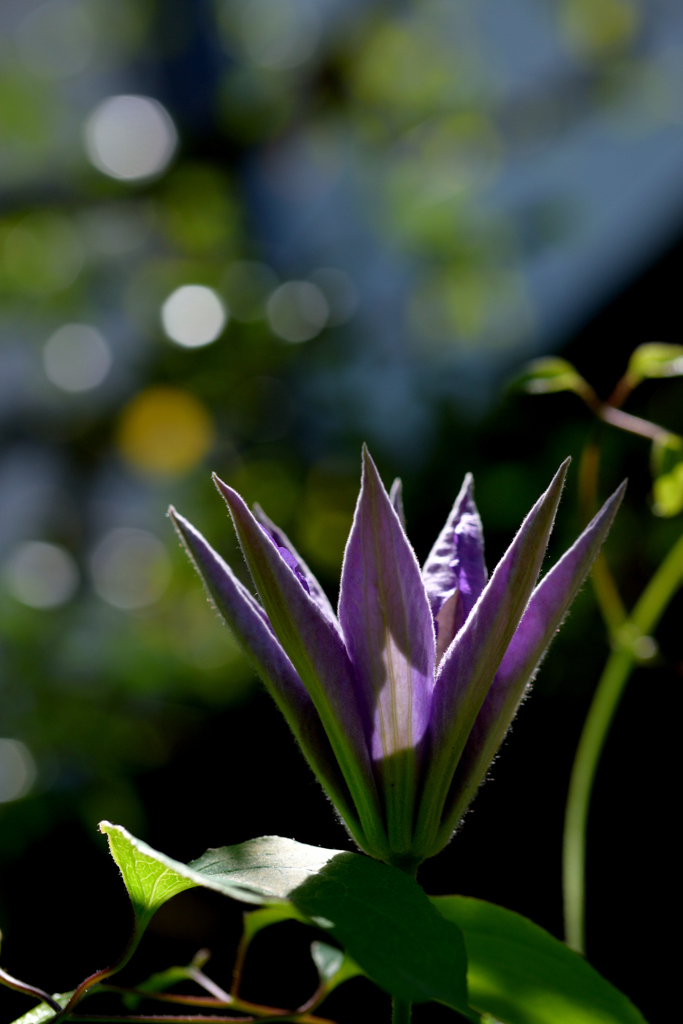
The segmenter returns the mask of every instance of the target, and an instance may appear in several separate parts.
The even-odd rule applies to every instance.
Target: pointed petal
[[[441,829],[442,845],[446,842],[474,796],[499,748],[539,664],[585,579],[606,537],[627,487],[625,481],[610,498],[572,546],[546,575],[533,593],[523,617],[499,667],[467,742],[456,771]]]
[[[448,519],[425,563],[422,573],[430,604],[437,626],[437,636],[439,643],[439,655],[448,647],[455,634],[463,624],[486,584],[487,574],[484,558],[484,543],[481,521],[473,498],[473,476],[468,472]],[[457,590],[459,597],[453,615],[449,617],[450,633],[443,635],[444,629],[438,617],[442,607]]]
[[[288,657],[270,627],[265,612],[224,561],[211,547],[202,535],[182,516],[170,507],[169,515],[189,556],[205,585],[212,602],[231,629],[287,721],[309,764],[340,811],[352,833],[362,840],[362,833],[349,792],[313,703]]]
[[[416,779],[419,767],[416,761],[416,748],[427,731],[434,666],[434,636],[433,623],[417,561],[369,453],[364,449],[363,481],[343,562],[339,607],[339,618],[347,648],[372,718],[371,754],[384,788],[388,830],[394,852],[411,842]]]
[[[308,586],[310,595],[327,617],[338,627],[336,616],[332,607],[323,589],[309,568],[298,553],[285,533],[270,520],[258,503],[253,506],[255,517],[270,534],[279,548],[288,551],[295,561],[299,570]]]
[[[401,479],[397,477],[393,482],[392,486],[389,493],[389,497],[392,505],[405,531],[406,523],[403,504],[402,487],[402,483]]]
[[[353,669],[339,632],[304,588],[290,566],[286,563],[274,541],[261,527],[237,492],[214,476],[216,485],[228,505],[244,555],[272,627],[299,675],[315,706],[354,801],[366,839],[364,848],[373,855],[386,855],[386,840],[381,822],[381,814],[365,736],[365,729]]]
[[[468,619],[443,658],[436,678],[430,725],[431,751],[417,831],[421,842],[430,842],[436,836],[452,778],[468,737],[500,663],[521,619],[535,584],[546,548],[569,462],[568,458],[558,470],[549,487],[533,507],[495,571]]]

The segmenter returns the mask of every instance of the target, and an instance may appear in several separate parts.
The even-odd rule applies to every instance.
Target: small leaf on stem
[[[592,388],[569,362],[559,357],[545,357],[534,360],[528,364],[522,374],[514,380],[514,386],[522,389],[531,394],[540,394],[564,391],[571,391],[581,396],[585,400],[590,396],[595,397]]]
[[[284,902],[295,888],[340,852],[322,849],[277,836],[266,836],[237,845],[213,849],[186,865],[159,852],[134,837],[123,827],[102,821],[99,829],[108,836],[112,855],[120,868],[139,920],[148,922],[155,910],[177,893],[195,886],[209,888],[240,901],[258,904]]]
[[[683,510],[683,438],[675,434],[663,433],[653,441],[651,456],[651,466],[654,479],[653,486],[653,512],[660,517],[673,517]]]
[[[659,378],[683,375],[683,346],[655,342],[640,345],[633,352],[630,358],[627,370],[627,375],[631,388],[635,387],[639,382],[646,378]]]

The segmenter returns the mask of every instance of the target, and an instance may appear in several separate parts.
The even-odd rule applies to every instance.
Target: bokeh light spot
[[[133,610],[145,607],[159,600],[167,588],[171,577],[171,564],[164,545],[157,537],[147,531],[131,528],[116,528],[108,533],[95,548],[90,559],[90,567],[96,592],[108,603],[123,610]]]
[[[30,792],[37,774],[35,762],[28,747],[20,741],[12,738],[0,738],[0,804],[9,802],[22,798]]]
[[[280,338],[291,343],[299,343],[313,339],[327,323],[330,311],[328,303],[320,288],[308,281],[289,281],[278,287],[269,298],[267,305],[267,314],[271,328]]]
[[[215,341],[223,331],[228,321],[228,311],[218,295],[210,288],[200,285],[184,285],[175,290],[166,300],[163,305],[161,315],[163,327],[169,338],[184,347],[192,348],[201,347]]]
[[[139,393],[123,411],[118,434],[119,449],[128,463],[137,470],[154,475],[169,476],[181,475],[192,469],[205,457],[214,439],[214,428],[209,413],[199,400],[189,393],[172,387],[156,386]]]
[[[21,544],[13,550],[5,567],[5,577],[7,588],[14,598],[27,606],[39,609],[50,609],[64,604],[74,595],[79,583],[79,571],[72,556],[62,547],[41,541],[29,541]]]
[[[318,45],[321,35],[321,23],[318,11],[311,0],[249,0],[243,11],[240,25],[243,45],[249,59],[256,65],[278,70],[296,67],[311,57]]]
[[[96,168],[111,177],[127,181],[143,180],[161,174],[169,164],[177,145],[177,133],[170,115],[158,101],[150,97],[135,95],[120,95],[107,98],[92,113],[85,124],[85,144],[88,157]]]
[[[43,351],[43,364],[46,375],[52,383],[63,390],[70,392],[81,392],[97,387],[106,377],[112,363],[112,357],[108,345],[101,333],[90,325],[74,323],[64,325],[54,332],[45,344]]]

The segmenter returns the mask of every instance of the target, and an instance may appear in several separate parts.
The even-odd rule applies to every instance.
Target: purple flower
[[[366,449],[361,489],[344,557],[337,617],[319,584],[288,539],[256,506],[256,519],[236,491],[214,478],[229,508],[261,604],[253,597],[201,535],[171,508],[170,515],[215,604],[235,634],[285,716],[303,752],[359,846],[370,855],[409,870],[445,846],[485,776],[541,660],[595,558],[619,506],[625,485],[619,488],[568,551],[536,585],[569,461],[564,463],[532,509],[489,579],[485,566],[482,527],[474,501],[472,476],[467,475],[452,511],[421,571],[404,529],[399,481],[388,494]]]

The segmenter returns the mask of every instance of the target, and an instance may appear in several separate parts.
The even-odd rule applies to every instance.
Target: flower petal
[[[365,737],[365,728],[353,669],[339,632],[304,588],[292,569],[284,560],[275,542],[261,527],[237,492],[214,476],[216,485],[228,505],[245,558],[271,624],[283,648],[291,660],[314,704],[354,801],[365,837],[364,848],[373,855],[385,857],[387,850],[379,802]]]
[[[586,577],[610,528],[626,489],[625,481],[609,499],[576,541],[535,589],[520,623],[504,656],[476,720],[457,767],[441,829],[441,846],[446,842],[474,796],[499,748],[540,662]]]
[[[338,808],[353,835],[361,841],[363,836],[349,792],[313,703],[291,662],[272,631],[265,612],[224,561],[193,526],[171,507],[169,515],[189,556],[205,585],[212,602],[233,632],[283,714],[312,769]]]
[[[368,451],[364,448],[362,485],[343,562],[339,607],[339,618],[346,644],[371,717],[371,755],[384,790],[387,825],[393,852],[411,847],[414,802],[419,764],[418,748],[427,731],[434,666],[434,637],[433,622],[416,558]]]
[[[310,595],[327,617],[338,627],[337,619],[333,609],[323,589],[309,568],[298,553],[285,533],[270,520],[259,504],[255,503],[253,507],[255,517],[268,532],[274,540],[278,547],[288,552],[294,558],[298,570],[307,584]]]
[[[431,847],[439,830],[439,825],[453,776],[467,740],[496,672],[521,619],[536,581],[546,548],[569,462],[568,458],[558,470],[549,487],[533,507],[496,569],[465,624],[444,656],[437,674],[432,704],[430,727],[430,756],[417,830],[418,842]]]
[[[437,660],[438,662],[467,618],[487,582],[487,574],[484,558],[484,542],[481,521],[473,498],[473,476],[468,472],[448,519],[423,567],[422,574],[437,629]],[[444,615],[439,615],[447,602],[449,607]]]

